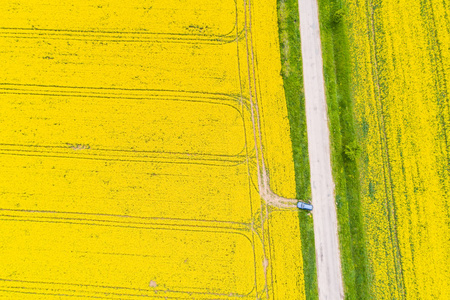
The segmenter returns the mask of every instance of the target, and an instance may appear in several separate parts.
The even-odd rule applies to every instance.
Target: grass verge
[[[293,151],[294,164],[295,168],[297,199],[311,199],[310,178],[310,168],[309,164],[306,119],[303,83],[301,48],[299,25],[298,0],[278,0],[278,19],[282,70],[281,74],[283,78],[288,114]],[[300,210],[299,217],[301,235],[304,275],[306,294],[306,300],[318,299],[317,275],[316,266],[314,236],[313,220],[311,215]]]
[[[338,219],[342,269],[346,299],[369,299],[368,291],[370,282],[362,212],[361,207],[359,175],[357,161],[360,150],[357,140],[353,112],[350,51],[347,33],[345,2],[341,0],[318,0],[325,85],[329,122],[332,155],[331,153],[333,176],[336,186],[336,202]]]

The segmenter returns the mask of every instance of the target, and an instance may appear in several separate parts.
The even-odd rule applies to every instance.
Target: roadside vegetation
[[[301,47],[299,27],[298,0],[278,0],[278,15],[280,46],[282,69],[281,74],[283,78],[290,126],[295,170],[296,182],[297,199],[307,200],[311,199],[310,178],[310,168],[309,163],[305,106],[302,67]],[[306,295],[306,300],[318,299],[318,294],[314,236],[313,219],[311,214],[300,210],[299,217],[301,235],[304,275]]]
[[[369,277],[360,194],[359,174],[357,162],[361,150],[356,136],[351,93],[352,89],[351,75],[352,71],[347,33],[347,25],[345,21],[346,11],[340,0],[318,0],[319,12],[326,95],[328,110],[330,137],[332,151],[331,156],[335,189],[342,268],[346,299],[369,299],[368,292]]]

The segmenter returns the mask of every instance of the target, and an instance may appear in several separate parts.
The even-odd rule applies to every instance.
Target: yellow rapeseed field
[[[348,1],[349,37],[353,68],[353,85],[354,109],[363,156],[361,163],[362,199],[371,281],[371,294],[378,299],[450,299],[450,229],[449,225],[450,179],[450,113],[449,109],[450,77],[450,28],[448,3],[442,0],[430,1],[384,1],[380,0],[360,1]]]
[[[0,12],[0,184],[0,299],[55,299],[72,298],[137,299],[149,297],[159,299],[304,299],[303,265],[297,210],[269,205],[259,191],[264,178],[270,178],[271,190],[280,197],[295,197],[294,170],[285,99],[282,85],[277,22],[276,1],[188,0],[133,1],[113,0],[30,0],[22,1],[4,0]]]

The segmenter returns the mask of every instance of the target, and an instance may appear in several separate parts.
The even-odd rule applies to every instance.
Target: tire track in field
[[[93,32],[78,31],[72,32],[68,30],[64,31],[60,30],[40,29],[12,28],[0,28],[0,38],[25,39],[65,40],[70,41],[114,42],[141,43],[167,42],[168,43],[201,44],[222,45],[236,42],[243,38],[243,31],[236,38],[233,34],[219,35],[185,34],[153,33],[148,33],[144,34],[135,32],[104,32],[106,33],[91,31]],[[234,33],[233,29],[230,33]]]
[[[269,172],[267,170],[264,157],[264,147],[262,143],[262,136],[260,110],[258,103],[256,76],[256,72],[255,68],[256,64],[252,42],[251,33],[252,28],[251,19],[251,13],[248,14],[249,22],[246,21],[245,36],[247,47],[248,80],[250,85],[249,93],[250,97],[249,98],[251,118],[253,133],[255,147],[256,167],[257,171],[258,187],[259,193],[262,198],[267,204],[278,208],[289,209],[295,208],[298,201],[297,199],[285,198],[274,193],[270,186]],[[249,13],[251,10],[251,1],[248,1]]]
[[[48,145],[10,144],[0,143],[0,155],[36,156],[60,158],[119,161],[185,164],[201,164],[215,166],[236,166],[246,162],[247,157],[244,153],[246,148],[245,144],[239,153],[227,155],[218,153],[214,154],[207,153],[187,152],[159,151],[128,149],[116,149],[90,145],[84,145],[82,151],[69,151],[74,149],[70,144]],[[218,93],[195,92],[180,90],[133,89],[94,87],[45,85],[0,83],[0,94],[26,95],[60,97],[70,97],[91,99],[93,98],[106,99],[110,101],[121,100],[164,101],[181,101],[195,103],[201,103],[227,106],[235,110],[244,122],[245,114],[250,110],[249,101],[240,96]]]
[[[71,40],[101,42],[153,42],[185,43],[190,44],[205,44],[220,45],[237,42],[244,37],[244,30],[236,32],[239,25],[238,12],[238,0],[233,0],[234,4],[236,19],[232,27],[228,32],[221,34],[186,33],[156,32],[152,32],[144,30],[134,31],[101,30],[44,28],[34,27],[30,28],[18,27],[0,27],[0,38],[31,39]]]
[[[393,188],[393,181],[391,171],[391,165],[390,161],[388,140],[386,130],[386,123],[384,119],[385,111],[381,94],[381,89],[378,64],[379,60],[377,52],[377,44],[375,28],[375,15],[373,0],[367,0],[368,13],[368,30],[372,44],[371,54],[372,66],[372,75],[374,79],[374,91],[376,102],[379,106],[377,110],[378,128],[380,135],[380,143],[383,160],[383,171],[385,187],[387,216],[390,229],[389,232],[390,238],[390,242],[393,248],[393,252],[395,275],[396,280],[399,291],[399,295],[404,299],[406,296],[405,284],[402,269],[402,263],[397,228],[397,224],[396,203]]]
[[[448,86],[445,70],[445,66],[442,51],[443,45],[442,47],[438,32],[436,22],[436,15],[432,3],[428,1],[423,1],[422,5],[421,14],[424,24],[424,26],[429,33],[428,37],[431,48],[429,52],[430,59],[432,63],[433,71],[435,94],[439,111],[439,122],[440,138],[443,139],[444,145],[443,155],[445,160],[444,166],[441,170],[443,179],[449,176],[450,170],[450,141],[448,129],[450,122],[450,111],[449,96],[447,92]],[[447,195],[450,194],[450,185],[448,180],[442,179],[441,182]],[[450,218],[449,202],[445,201],[444,205],[447,212],[447,216]],[[446,19],[446,23],[449,24],[450,20]]]
[[[252,152],[254,151],[253,160],[248,159],[250,164],[254,162],[256,170],[257,182],[257,186],[255,186],[262,201],[260,208],[260,223],[256,225],[260,227],[261,233],[260,237],[261,241],[267,241],[267,245],[263,242],[263,253],[264,257],[263,266],[265,282],[264,289],[261,293],[267,299],[271,299],[270,294],[273,293],[274,281],[270,254],[270,250],[272,246],[270,242],[270,227],[267,227],[267,223],[271,210],[269,207],[288,210],[297,210],[296,205],[299,200],[295,199],[286,198],[276,194],[270,187],[270,180],[264,156],[264,146],[262,142],[262,135],[260,109],[258,101],[258,86],[256,76],[256,68],[257,63],[253,46],[252,31],[252,0],[244,0],[245,8],[245,21],[244,28],[245,34],[244,36],[245,44],[248,86],[251,123],[252,136],[254,145]]]

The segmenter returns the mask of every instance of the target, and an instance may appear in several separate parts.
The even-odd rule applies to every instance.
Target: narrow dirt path
[[[330,155],[330,147],[326,100],[325,98],[322,55],[320,37],[317,0],[299,0],[300,29],[301,37],[306,111],[309,155],[311,172],[311,182],[314,222],[315,243],[318,279],[319,300],[332,299],[344,299],[341,269],[334,190],[334,183],[332,177]]]

